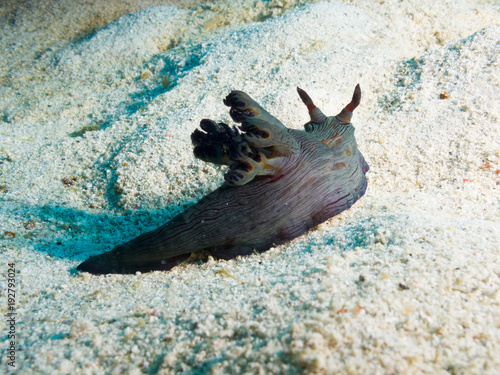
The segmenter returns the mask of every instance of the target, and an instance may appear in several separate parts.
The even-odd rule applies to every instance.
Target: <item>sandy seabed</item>
[[[113,2],[99,11],[92,2],[72,6],[39,2],[6,2],[0,9],[0,170],[0,273],[7,276],[8,264],[15,263],[15,367],[10,366],[7,280],[4,276],[0,304],[1,370],[21,374],[202,374],[207,373],[500,374],[500,34],[500,11],[496,1],[326,1],[256,1],[182,2],[176,8],[160,2]],[[358,145],[370,166],[368,192],[354,207],[293,241],[261,254],[225,261],[202,256],[167,272],[127,275],[94,276],[74,271],[79,262],[164,223],[222,183],[225,169],[193,158],[190,135],[202,118],[231,121],[222,100],[232,88],[244,90],[288,126],[300,130],[309,117],[294,88],[304,87],[324,113],[334,115],[348,102],[356,82],[363,88],[363,99],[353,118]]]

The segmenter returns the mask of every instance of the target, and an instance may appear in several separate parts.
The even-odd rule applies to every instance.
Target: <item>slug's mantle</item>
[[[263,251],[296,238],[308,230],[351,207],[366,192],[367,182],[365,175],[369,168],[356,143],[351,117],[361,98],[361,90],[357,84],[351,101],[337,116],[327,117],[318,109],[305,91],[297,88],[300,97],[309,110],[311,120],[304,125],[305,131],[289,129],[242,91],[232,91],[224,100],[224,104],[230,107],[230,114],[234,121],[241,124],[239,128],[205,119],[199,124],[203,131],[195,130],[191,136],[196,157],[204,161],[230,166],[223,185],[162,226],[116,247],[110,251],[90,258],[78,266],[77,270],[98,274],[147,272],[154,270],[168,270],[186,260],[192,252],[207,250],[216,257],[227,259]]]

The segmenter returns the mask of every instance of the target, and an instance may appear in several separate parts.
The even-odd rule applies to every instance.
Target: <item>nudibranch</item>
[[[230,109],[230,115],[234,121],[240,124],[238,128],[206,119],[201,120],[200,126],[203,131],[195,130],[191,137],[196,157],[207,162],[230,166],[224,177],[225,182],[217,189],[159,228],[141,235],[105,253],[91,257],[79,265],[76,269],[96,274],[146,272],[156,270],[168,270],[183,262],[194,252],[204,250],[219,258],[227,259],[264,251],[298,237],[310,229],[351,207],[366,192],[367,182],[365,175],[369,168],[356,143],[351,117],[361,98],[361,88],[357,85],[350,103],[336,116],[326,117],[303,89],[297,88],[298,94],[308,109],[311,120],[304,125],[305,131],[288,128],[242,91],[232,91],[223,101]]]

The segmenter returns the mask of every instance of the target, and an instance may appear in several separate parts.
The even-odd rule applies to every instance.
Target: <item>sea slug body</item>
[[[79,265],[76,269],[96,274],[146,272],[156,270],[169,270],[187,259],[192,252],[207,250],[216,257],[227,259],[263,251],[296,238],[308,230],[351,207],[366,192],[367,182],[365,175],[369,168],[356,143],[351,117],[361,98],[361,90],[357,84],[351,102],[336,116],[326,117],[302,89],[297,88],[300,97],[309,110],[311,120],[304,125],[305,131],[288,128],[242,91],[232,91],[224,100],[224,104],[230,107],[230,114],[234,121],[241,124],[238,128],[206,119],[200,122],[201,131],[196,129],[191,136],[196,157],[205,161],[229,166],[224,183],[217,189],[159,228],[144,234],[105,253],[91,257]]]

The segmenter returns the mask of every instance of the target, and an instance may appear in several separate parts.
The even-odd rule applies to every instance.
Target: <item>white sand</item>
[[[87,38],[74,42],[70,37],[33,53],[32,44],[48,31],[34,27],[22,34],[13,22],[3,25],[0,64],[0,267],[3,275],[9,262],[16,262],[18,329],[16,368],[18,374],[69,374],[332,373],[371,374],[380,373],[491,374],[500,373],[500,12],[494,1],[368,1],[315,3],[300,8],[295,1],[232,1],[191,9],[155,7],[124,16]],[[335,114],[348,102],[355,84],[360,82],[364,95],[353,119],[359,147],[371,167],[367,194],[350,210],[293,241],[262,254],[229,261],[202,258],[168,271],[134,275],[94,276],[73,271],[80,262],[163,223],[222,183],[224,169],[194,159],[189,137],[201,119],[230,120],[222,99],[231,89],[243,89],[290,127],[301,129],[308,116],[294,89],[299,84],[327,114]],[[7,322],[0,320],[2,348],[6,347]],[[1,294],[0,313],[7,313],[6,295]],[[166,91],[160,83],[168,71],[170,84]],[[2,352],[2,370],[13,371]]]

